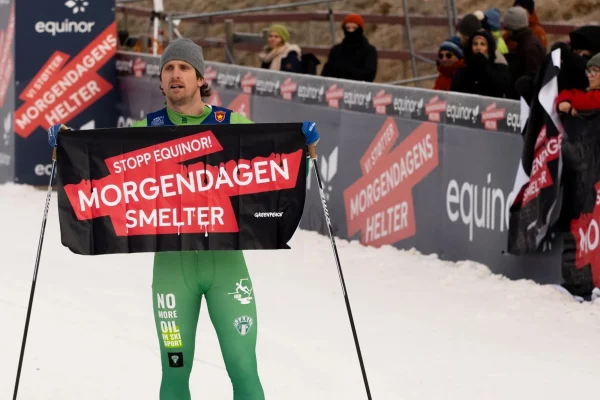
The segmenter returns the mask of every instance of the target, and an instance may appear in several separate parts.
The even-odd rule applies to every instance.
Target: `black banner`
[[[166,127],[106,129],[61,132],[57,150],[58,173],[57,178],[58,202],[62,244],[76,254],[91,255],[117,253],[212,250],[288,249],[287,243],[298,227],[304,207],[306,186],[306,142],[299,123],[273,124],[206,125]]]
[[[527,122],[524,131],[524,143],[514,189],[516,195],[510,210],[510,219],[508,241],[508,251],[517,255],[537,252],[549,249],[553,231],[559,219],[561,206],[560,202],[562,193],[561,181],[563,170],[562,144],[563,140],[563,127],[556,110],[555,101],[558,95],[558,75],[560,71],[560,48],[548,56],[540,71],[539,87],[535,88],[535,95],[531,103]]]

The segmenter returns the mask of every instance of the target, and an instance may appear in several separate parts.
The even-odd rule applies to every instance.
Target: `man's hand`
[[[567,114],[573,111],[572,108],[571,103],[567,101],[561,101],[558,106],[558,110],[563,113],[567,113]]]
[[[311,159],[316,159],[316,148],[315,150],[316,145],[320,139],[319,133],[316,129],[316,123],[311,121],[303,121],[302,131],[306,137],[306,143],[307,141],[309,155]]]
[[[63,124],[57,124],[52,126],[51,126],[48,131],[48,140],[49,144],[53,147],[57,147],[57,141],[58,135],[60,131],[71,130],[73,130]]]
[[[307,146],[308,145],[316,145],[320,138],[318,131],[316,129],[316,123],[311,121],[303,121],[302,131],[306,137]]]

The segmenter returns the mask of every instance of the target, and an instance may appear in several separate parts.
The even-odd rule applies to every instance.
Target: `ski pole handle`
[[[311,159],[315,159],[317,158],[316,151],[316,145],[314,144],[308,146],[308,152]]]

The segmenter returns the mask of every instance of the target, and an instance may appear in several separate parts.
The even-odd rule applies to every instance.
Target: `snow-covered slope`
[[[491,274],[486,267],[472,262],[450,263],[412,251],[367,248],[340,240],[338,247],[359,338],[374,399],[490,400],[591,398],[597,394],[600,329],[600,302],[579,304],[551,288],[526,281],[510,281]],[[85,257],[74,255],[61,246],[55,194],[48,222],[18,399],[45,400],[158,399],[160,362],[151,304],[152,254]],[[292,250],[245,253],[253,280],[260,321],[258,345],[259,371],[268,399],[294,400],[317,399],[366,399],[364,387],[329,239],[312,232],[298,231],[292,241]],[[46,192],[20,186],[0,184],[0,316],[0,400],[12,397]],[[191,383],[193,399],[232,399],[231,389],[215,335],[203,302]]]

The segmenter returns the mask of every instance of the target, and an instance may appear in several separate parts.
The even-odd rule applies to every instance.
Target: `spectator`
[[[480,21],[475,14],[469,14],[464,16],[458,25],[457,35],[460,39],[462,44],[463,50],[465,50],[469,44],[469,41],[472,36],[473,35],[482,28]]]
[[[458,36],[453,36],[442,43],[438,52],[437,68],[439,73],[434,85],[433,89],[438,90],[449,91],[454,76],[459,69],[464,67],[464,55],[460,39]]]
[[[583,26],[575,30],[569,34],[571,45],[571,49],[577,54],[588,60],[592,57],[591,56],[600,52],[600,26],[594,25],[589,25],[587,26]]]
[[[301,73],[301,48],[297,45],[288,43],[290,38],[288,30],[283,25],[275,24],[269,28],[268,44],[263,51],[258,54],[262,61],[261,68],[281,71]]]
[[[344,35],[342,42],[332,47],[328,55],[328,59],[323,68],[321,75],[327,77],[331,77],[350,80],[374,82],[377,71],[378,57],[377,50],[368,40],[364,35],[364,20],[360,15],[354,14],[350,14],[343,19],[342,27]]]
[[[492,33],[492,34],[496,40],[497,50],[502,54],[507,54],[509,51],[508,47],[505,41],[502,36],[501,27],[501,13],[499,9],[495,8],[491,8],[484,13],[484,17],[482,23],[482,27],[488,31]]]
[[[579,111],[585,111],[600,110],[600,52],[589,59],[587,66],[586,74],[589,82],[588,88],[584,91],[576,89],[565,90],[561,91],[556,100],[557,110],[564,113],[569,113],[572,115],[577,115]]]
[[[544,29],[541,25],[535,10],[535,4],[534,0],[515,0],[513,6],[518,6],[523,8],[527,11],[528,21],[528,26],[536,37],[539,39],[543,47],[544,51],[546,51],[548,44],[546,33]],[[507,42],[509,50],[513,51],[516,46],[516,43],[508,41]]]
[[[546,53],[540,40],[536,37],[528,26],[528,18],[527,11],[521,7],[513,7],[508,9],[504,16],[504,28],[506,32],[505,36],[512,40],[516,45],[515,49],[506,55],[509,65],[511,78],[510,85],[507,97],[514,99],[518,99],[519,95],[516,88],[516,83],[519,78],[530,74],[535,73],[544,60]]]
[[[458,35],[461,39],[463,47],[463,52],[469,45],[469,39],[478,31],[482,29],[480,18],[484,19],[483,13],[479,12],[474,12],[476,13],[466,15],[461,21],[458,26]],[[507,61],[503,54],[496,48],[495,63],[507,65]],[[481,14],[478,18],[477,14]]]
[[[451,91],[500,98],[505,97],[507,87],[510,80],[508,66],[496,62],[496,42],[492,34],[482,29],[471,36],[464,51],[466,66],[456,72],[451,85]]]

